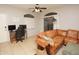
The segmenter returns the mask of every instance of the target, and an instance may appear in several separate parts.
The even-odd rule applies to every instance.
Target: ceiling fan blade
[[[43,8],[39,8],[42,9],[48,9],[44,7],[41,7]]]

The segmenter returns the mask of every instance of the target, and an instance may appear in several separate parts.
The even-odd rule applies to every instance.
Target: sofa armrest
[[[44,48],[48,45],[48,42],[41,38],[36,37],[38,38],[36,38],[36,43]]]

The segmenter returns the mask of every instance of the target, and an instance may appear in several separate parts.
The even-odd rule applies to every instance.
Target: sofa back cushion
[[[78,32],[78,41],[79,39],[79,30]]]
[[[67,34],[67,32],[68,31],[64,30],[57,29],[57,35],[64,36],[68,35]]]
[[[57,35],[57,31],[55,30],[48,30],[50,31],[46,31],[46,35],[52,38],[53,38]]]
[[[69,37],[67,37],[64,39],[64,43],[65,45],[69,42],[77,43],[77,39]]]
[[[78,43],[79,45],[79,32],[78,30],[78,36],[77,38],[78,40],[77,39]]]
[[[68,30],[67,37],[71,37],[77,39],[77,35],[78,31],[74,30]]]
[[[45,32],[41,32],[37,34],[38,37],[39,35],[39,37],[47,34]]]

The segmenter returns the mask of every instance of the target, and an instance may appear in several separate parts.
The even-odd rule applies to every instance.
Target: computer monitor
[[[16,29],[16,25],[8,25],[8,30],[15,30]]]

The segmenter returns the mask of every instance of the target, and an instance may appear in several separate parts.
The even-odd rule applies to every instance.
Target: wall
[[[25,23],[27,26],[27,37],[29,37],[35,35],[36,31],[35,23],[35,19],[31,18],[24,18],[25,22]]]
[[[17,9],[7,5],[0,5],[0,42],[10,41],[8,40],[10,40],[8,28],[8,25],[14,24],[18,27],[19,24],[24,22],[22,21],[23,19],[23,13],[24,15],[23,11]],[[20,23],[20,21],[21,21],[21,22]],[[5,27],[6,27],[6,28],[5,29]]]
[[[61,29],[74,29],[79,30],[79,25],[78,27],[79,23],[79,5],[68,5],[62,8],[57,10],[58,14],[58,19],[59,17],[58,22],[57,26],[58,25],[59,25],[58,28]]]
[[[0,42],[3,42],[10,41],[10,38],[8,28],[7,26],[10,25],[16,25],[17,27],[17,29],[20,24],[24,24],[29,25],[28,27],[32,26],[33,27],[36,26],[31,24],[33,23],[29,21],[33,20],[34,24],[35,22],[36,21],[30,18],[25,19],[24,16],[24,14],[30,13],[32,12],[22,10],[18,8],[13,7],[8,5],[0,5]],[[34,31],[31,31],[29,28],[28,31],[29,31],[28,36],[31,36],[31,33],[33,35],[36,33],[36,29],[34,28]],[[6,29],[5,27],[6,25]],[[31,30],[32,29],[33,29],[32,27]]]
[[[4,14],[0,14],[0,42],[2,42],[7,41],[8,35],[8,33],[6,29],[5,28],[6,24],[6,20],[7,16]]]
[[[46,11],[41,14],[41,18],[40,19],[41,21],[40,22],[44,23],[43,19],[44,19],[44,16],[46,13],[49,13],[49,12],[57,12],[58,14],[54,16],[57,19],[57,22],[54,23],[54,29],[76,29],[76,30],[79,30],[79,26],[78,25],[79,25],[79,5],[64,5],[58,8],[53,8]],[[44,26],[44,24],[40,24],[40,26],[41,28],[40,28],[41,32],[43,31],[44,28],[43,26]],[[42,29],[42,30],[41,29]]]
[[[38,34],[40,29],[39,30],[40,25],[39,21],[40,22],[39,16],[40,18],[40,12],[39,14],[37,13],[31,12],[33,13],[29,13],[33,15],[34,15],[35,18],[26,18],[25,16],[24,21],[24,22],[27,26],[27,32],[28,36],[27,34],[28,37],[33,36]]]
[[[37,15],[35,19],[36,25],[36,34],[38,34],[38,33],[43,31],[44,29],[42,28],[44,28],[43,24],[44,26],[43,18],[41,18],[42,14],[41,13],[37,13]]]

